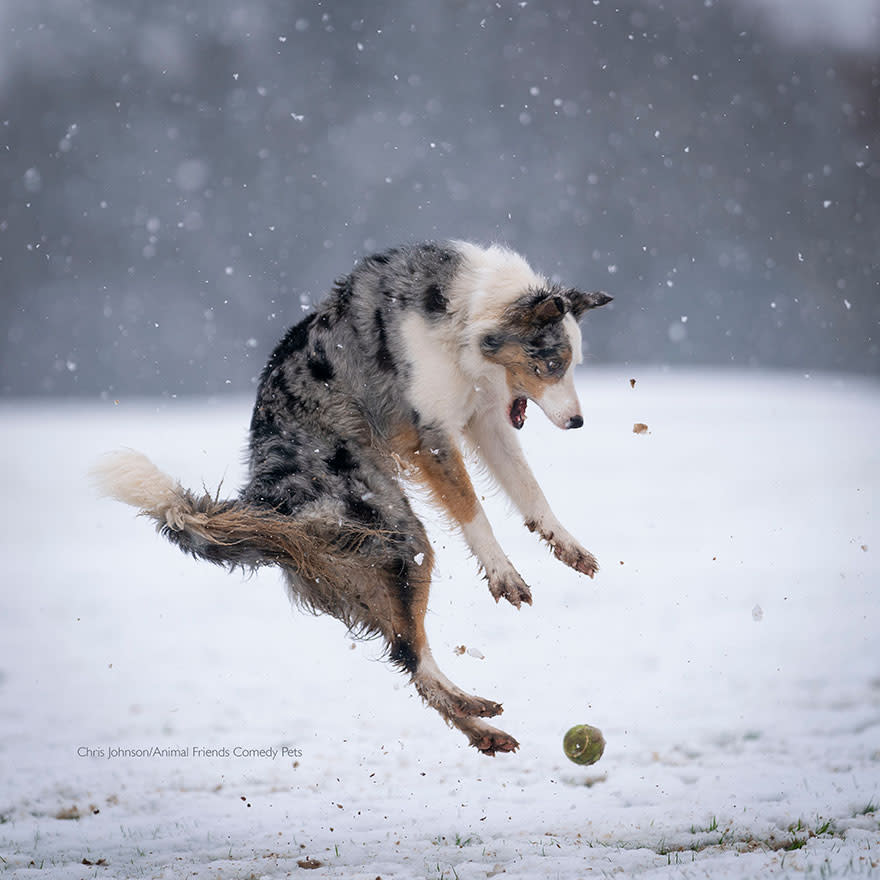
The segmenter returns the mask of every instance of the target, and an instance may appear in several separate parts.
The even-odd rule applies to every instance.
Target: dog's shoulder
[[[492,324],[515,296],[542,281],[519,254],[495,245],[486,248],[459,240],[402,245],[364,257],[347,274],[337,279],[328,295],[313,313],[288,330],[273,352],[262,373],[258,395],[261,405],[304,413],[324,409],[339,397],[358,397],[360,406],[379,424],[408,405],[451,425],[467,415],[473,405],[473,389],[485,368],[477,336]]]
[[[393,314],[415,311],[432,320],[442,318],[449,308],[448,292],[462,262],[462,257],[458,249],[449,242],[425,242],[417,244],[404,245],[365,257],[356,264],[350,276],[353,292],[352,304],[357,310],[381,308],[393,320]]]

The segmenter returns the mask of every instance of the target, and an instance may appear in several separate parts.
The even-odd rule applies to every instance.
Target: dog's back
[[[271,355],[259,382],[250,435],[251,480],[244,493],[247,499],[291,514],[321,498],[334,498],[361,517],[371,517],[358,486],[351,491],[353,465],[372,449],[387,457],[391,440],[421,417],[406,400],[410,372],[401,330],[402,317],[413,309],[431,320],[443,320],[448,304],[442,291],[448,290],[462,257],[450,246],[427,244],[394,249],[365,259],[350,274],[337,281],[330,296],[314,312],[290,330]]]

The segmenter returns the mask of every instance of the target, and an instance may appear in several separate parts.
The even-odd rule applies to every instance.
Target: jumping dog
[[[433,548],[403,489],[408,480],[418,481],[460,530],[483,570],[494,600],[504,598],[517,607],[532,600],[530,590],[498,544],[465,468],[463,450],[480,460],[520,512],[528,529],[539,534],[561,562],[592,578],[598,563],[557,520],[523,455],[516,432],[523,427],[528,400],[536,403],[559,429],[580,428],[584,422],[574,383],[574,367],[582,361],[579,318],[612,298],[602,292],[584,292],[549,282],[511,250],[456,241],[403,246],[361,260],[314,312],[288,331],[271,355],[260,378],[250,428],[248,481],[234,501],[188,492],[137,451],[112,452],[94,469],[95,479],[104,493],[141,509],[167,538],[190,554],[231,568],[280,567],[294,601],[313,611],[332,614],[357,634],[381,636],[391,662],[409,675],[420,696],[485,755],[516,750],[517,740],[482,719],[502,713],[502,705],[464,692],[441,672],[431,654],[424,627],[433,563]]]

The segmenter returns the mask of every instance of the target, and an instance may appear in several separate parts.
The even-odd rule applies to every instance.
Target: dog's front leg
[[[487,577],[490,591],[497,602],[502,596],[518,608],[524,602],[531,604],[532,600],[529,588],[509,560],[500,546],[475,492],[458,447],[441,431],[428,429],[419,433],[419,445],[412,460],[417,463],[423,477],[435,498],[460,527],[468,545],[480,563]]]
[[[466,427],[466,436],[491,473],[523,516],[527,527],[532,531],[536,531],[551,547],[556,557],[572,568],[592,578],[598,569],[595,557],[580,544],[562,525],[551,509],[523,454],[519,441],[512,426],[489,407],[474,416]]]

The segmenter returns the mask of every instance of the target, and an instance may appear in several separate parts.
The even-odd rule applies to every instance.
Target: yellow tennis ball
[[[602,756],[605,746],[605,741],[601,731],[598,728],[585,724],[575,726],[568,730],[563,739],[563,749],[567,757],[576,764],[589,765],[596,763]]]

